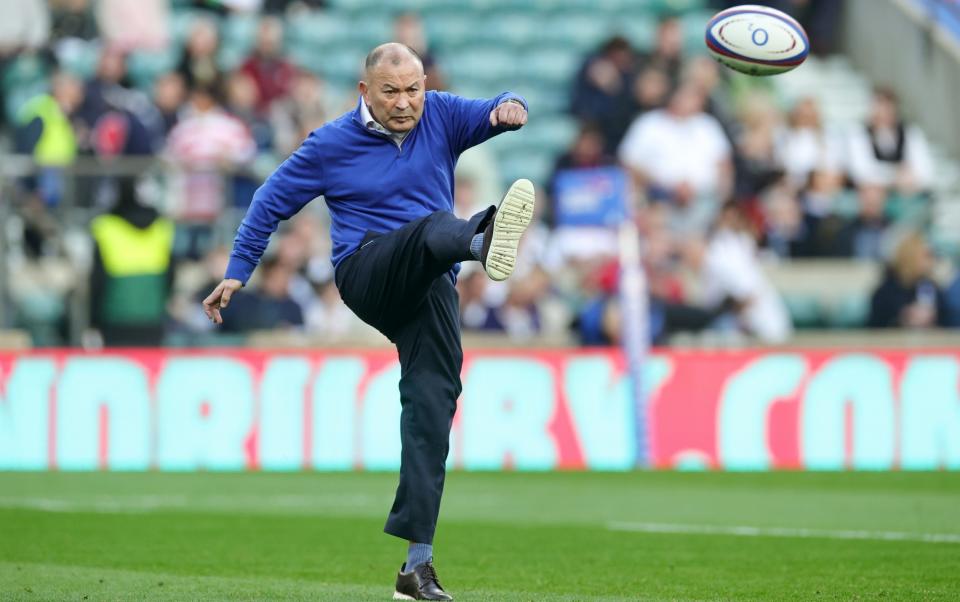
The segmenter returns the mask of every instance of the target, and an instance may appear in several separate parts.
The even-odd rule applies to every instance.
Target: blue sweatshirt
[[[225,276],[246,283],[254,270],[280,220],[287,220],[314,198],[324,196],[331,217],[332,261],[335,266],[357,249],[367,231],[385,233],[399,228],[411,221],[439,210],[453,211],[454,166],[462,152],[510,128],[490,126],[489,113],[500,104],[513,98],[527,106],[523,98],[511,93],[504,93],[492,99],[470,100],[446,92],[426,92],[422,117],[399,146],[386,135],[369,130],[361,120],[360,107],[313,131],[297,151],[284,161],[256,192],[247,213],[238,230]]]

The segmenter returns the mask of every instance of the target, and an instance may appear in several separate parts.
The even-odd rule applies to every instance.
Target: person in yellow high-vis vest
[[[77,154],[77,142],[70,116],[77,108],[83,100],[82,84],[71,75],[61,73],[53,77],[51,94],[41,94],[30,99],[18,110],[17,117],[18,126],[21,130],[20,135],[19,151],[31,152],[37,165],[43,167],[64,167],[72,164]]]
[[[143,205],[138,201],[133,180],[126,177],[120,181],[118,201],[110,212],[96,217],[91,223],[91,232],[95,243],[94,259],[91,280],[91,311],[92,325],[99,330],[106,346],[157,346],[162,344],[167,317],[166,304],[170,295],[172,280],[172,253],[174,241],[174,223],[159,215],[155,209]]]
[[[83,84],[71,74],[59,73],[53,77],[51,93],[35,96],[22,105],[17,113],[14,139],[16,152],[32,155],[37,168],[36,174],[24,182],[28,187],[36,191],[47,205],[56,205],[63,195],[64,183],[63,169],[73,163],[78,153],[78,143],[71,117],[83,101]]]

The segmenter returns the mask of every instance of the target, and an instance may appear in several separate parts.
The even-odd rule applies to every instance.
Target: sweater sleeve
[[[249,208],[237,231],[225,278],[239,280],[246,284],[265,250],[271,235],[277,228],[280,221],[289,219],[310,201],[324,194],[320,141],[315,131],[303,143],[296,151],[273,172],[256,192]]]
[[[468,99],[447,93],[438,93],[446,105],[448,124],[455,151],[459,154],[503,132],[519,129],[519,126],[490,126],[489,116],[493,109],[503,103],[512,100],[521,103],[525,109],[529,110],[526,100],[522,96],[509,92],[505,92],[491,99]]]

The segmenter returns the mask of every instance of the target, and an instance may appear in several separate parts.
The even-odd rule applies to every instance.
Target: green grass
[[[813,529],[831,536],[853,531],[960,535],[960,474],[862,473],[858,474],[580,473],[493,474],[451,473],[435,546],[441,579],[458,600],[960,600],[960,543],[770,536],[744,537],[727,534],[630,532],[610,528],[615,523]],[[211,599],[390,600],[395,572],[404,557],[405,544],[380,532],[397,477],[387,474],[128,474],[0,473],[0,600],[206,600]]]

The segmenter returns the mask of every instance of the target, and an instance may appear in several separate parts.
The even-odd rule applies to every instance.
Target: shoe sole
[[[393,598],[395,600],[417,600],[414,597],[395,591]]]
[[[532,183],[526,179],[519,179],[512,184],[498,207],[494,220],[491,240],[486,260],[485,271],[492,280],[499,281],[507,279],[515,270],[518,248],[521,237],[533,219],[535,200],[535,191]]]

